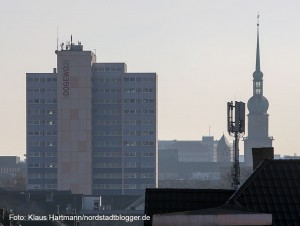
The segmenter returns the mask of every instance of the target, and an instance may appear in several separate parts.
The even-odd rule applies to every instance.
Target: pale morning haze
[[[40,1],[36,0],[18,1],[8,1],[2,0],[0,10],[1,45],[0,58],[1,65],[0,84],[1,127],[0,134],[0,155],[13,155],[24,156],[26,149],[26,131],[25,74],[29,72],[51,72],[56,66],[57,35],[60,42],[67,42],[73,35],[73,42],[81,41],[84,49],[96,52],[98,62],[126,62],[129,72],[156,72],[158,76],[158,139],[163,140],[200,140],[202,136],[210,134],[219,139],[223,133],[227,135],[226,120],[226,102],[235,100],[246,102],[252,95],[252,75],[255,69],[256,33],[256,15],[260,13],[260,38],[261,70],[264,74],[264,95],[269,101],[269,135],[274,137],[273,145],[277,154],[286,155],[300,154],[299,146],[300,110],[300,0],[256,0],[249,1],[231,0],[153,0],[149,1],[133,0]],[[239,146],[243,151],[243,141]]]

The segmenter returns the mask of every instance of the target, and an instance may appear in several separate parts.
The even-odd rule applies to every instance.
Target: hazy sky
[[[253,0],[249,1],[233,0],[128,0],[42,1],[38,0],[14,1],[2,0],[0,11],[1,45],[0,58],[0,104],[1,108],[0,155],[17,155],[22,156],[25,152],[25,72],[51,72],[56,65],[56,57],[55,52],[58,26],[60,41],[67,41],[73,33],[73,41],[81,41],[85,50],[97,50],[97,62],[127,62],[128,72],[155,72],[159,75],[158,86],[158,139],[200,140],[203,135],[208,135],[210,125],[212,134],[218,140],[226,130],[226,103],[232,100],[247,101],[252,95],[252,74],[255,68],[256,28],[256,14],[260,12],[261,69],[264,74],[264,94],[270,102],[269,113],[269,134],[275,138],[274,145],[276,153],[289,154],[300,153],[298,140],[300,121],[300,1],[296,0],[279,1],[273,0]]]

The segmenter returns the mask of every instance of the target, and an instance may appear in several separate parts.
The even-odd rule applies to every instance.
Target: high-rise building
[[[70,45],[62,46],[62,50],[57,50],[57,73],[55,68],[53,73],[27,73],[27,155],[28,171],[27,190],[70,190],[74,193],[102,195],[128,195],[143,194],[145,188],[157,187],[157,73],[127,73],[127,67],[125,63],[96,63],[96,55],[90,51],[84,51],[81,43],[75,44],[71,41]]]
[[[269,105],[267,98],[263,96],[263,74],[260,69],[260,60],[259,37],[259,23],[257,23],[257,37],[256,60],[256,69],[253,75],[253,95],[248,101],[247,106],[249,111],[248,118],[248,137],[245,137],[244,142],[244,146],[245,164],[248,166],[252,166],[252,148],[268,147],[272,147],[272,142],[273,138],[269,137],[268,128],[268,121],[269,115],[267,112]]]

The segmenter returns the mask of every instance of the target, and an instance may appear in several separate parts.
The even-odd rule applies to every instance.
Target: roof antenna
[[[59,40],[59,35],[58,24],[57,26],[57,50],[58,52]]]

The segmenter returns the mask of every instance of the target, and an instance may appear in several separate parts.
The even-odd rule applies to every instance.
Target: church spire
[[[259,28],[260,25],[259,20],[259,14],[257,14],[257,36],[256,57],[255,62],[256,60],[255,70],[253,74],[253,95],[248,101],[247,106],[249,111],[248,118],[248,138],[244,139],[245,143],[244,149],[245,159],[245,165],[250,166],[253,164],[252,157],[252,148],[261,147],[272,147],[272,139],[269,135],[268,128],[269,123],[268,120],[269,115],[268,114],[269,103],[267,99],[263,94],[263,74],[260,67],[260,63]],[[253,56],[255,53],[253,47]]]
[[[256,69],[253,74],[253,95],[249,100],[247,106],[248,106],[249,114],[254,113],[259,113],[263,114],[267,113],[268,108],[269,104],[267,99],[263,96],[263,74],[260,69],[260,59],[259,38],[259,13],[257,16],[257,37],[256,58]]]
[[[260,56],[259,41],[259,13],[257,16],[257,42],[256,57],[256,71],[260,71]]]

